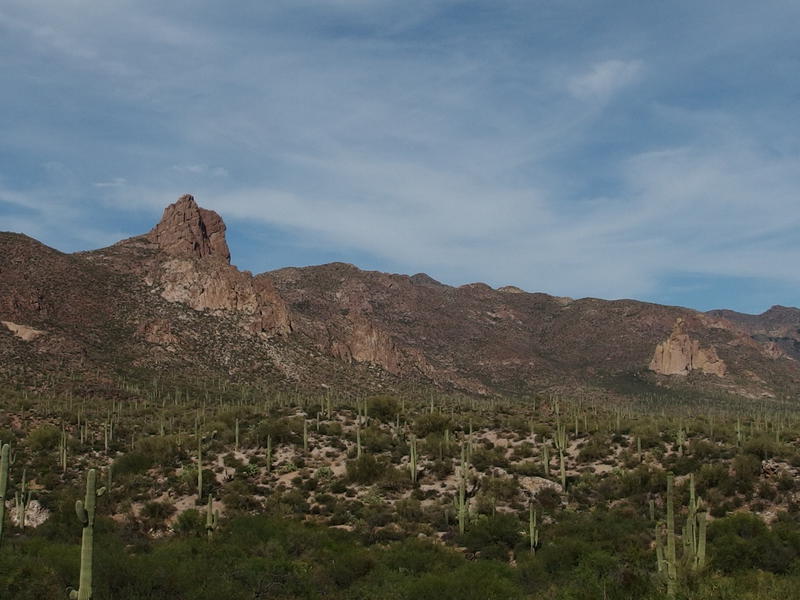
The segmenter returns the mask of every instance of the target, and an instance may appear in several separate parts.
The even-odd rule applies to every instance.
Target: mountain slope
[[[800,361],[800,309],[775,305],[760,315],[746,314],[724,309],[709,311],[709,315],[727,319],[756,340],[763,343],[771,345],[778,351]]]
[[[364,391],[426,384],[469,392],[526,394],[547,388],[595,385],[610,377],[633,375],[654,386],[690,386],[702,390],[721,389],[750,396],[783,396],[800,387],[800,369],[788,342],[775,343],[769,319],[753,322],[729,312],[699,313],[691,310],[627,300],[567,299],[507,287],[497,290],[479,283],[456,287],[444,285],[423,274],[410,276],[364,271],[343,263],[279,270],[254,276],[231,265],[223,221],[216,213],[198,207],[190,195],[169,206],[153,231],[101,250],[66,255],[19,234],[0,234],[0,322],[0,346],[7,376],[22,368],[58,364],[104,372],[129,368],[149,370],[178,369],[204,374],[232,375],[268,383],[315,387],[326,385]],[[777,332],[790,337],[792,327]]]

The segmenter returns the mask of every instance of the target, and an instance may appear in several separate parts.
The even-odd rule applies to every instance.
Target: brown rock
[[[284,334],[291,332],[291,326],[288,308],[275,291],[270,279],[267,275],[255,277],[249,272],[239,270],[230,264],[230,254],[225,239],[225,224],[217,213],[198,207],[192,196],[186,195],[165,209],[161,222],[146,236],[149,241],[158,245],[162,254],[149,272],[148,283],[159,287],[161,297],[168,301],[181,303],[199,311],[231,311],[241,314],[245,328],[255,333]]]
[[[0,321],[5,327],[21,340],[29,342],[44,334],[44,332],[25,325],[21,325],[10,321]]]
[[[686,332],[685,322],[682,318],[678,318],[671,334],[668,339],[658,344],[649,366],[650,370],[663,375],[685,375],[694,370],[699,370],[707,374],[712,374],[722,377],[726,374],[726,365],[717,355],[716,351],[713,347],[705,348],[700,348],[700,342],[691,338]]]
[[[172,325],[167,319],[156,319],[142,324],[137,330],[137,334],[148,342],[153,344],[164,345],[171,345],[179,343],[179,339],[172,331]]]
[[[173,256],[202,258],[211,257],[218,257],[229,263],[230,259],[230,252],[225,239],[225,224],[216,212],[198,207],[193,197],[187,194],[165,209],[161,220],[150,232],[147,237],[152,242],[158,245],[161,250]]]
[[[18,364],[41,370],[50,363],[100,374],[114,363],[161,369],[167,366],[303,385],[389,390],[410,384],[431,384],[476,394],[499,393],[521,396],[537,393],[558,394],[605,385],[609,376],[635,374],[644,386],[683,386],[683,380],[640,373],[649,365],[658,374],[710,373],[721,377],[693,377],[685,384],[761,398],[770,393],[800,390],[800,360],[779,359],[782,351],[791,354],[800,324],[800,310],[776,308],[761,316],[707,315],[686,309],[625,300],[571,299],[527,292],[511,287],[495,290],[483,283],[451,288],[423,274],[411,276],[364,271],[343,263],[284,269],[254,276],[229,264],[222,221],[186,196],[165,211],[164,219],[151,232],[96,251],[66,255],[19,234],[0,233],[0,319],[46,332],[29,345],[20,343],[0,324],[0,376],[16,372]]]
[[[389,372],[395,374],[400,374],[399,359],[398,352],[390,336],[386,333],[375,328],[367,319],[357,318],[352,321],[352,326],[348,328],[347,339],[342,341],[333,340],[331,344],[331,352],[335,357],[348,361],[363,362],[381,366]]]

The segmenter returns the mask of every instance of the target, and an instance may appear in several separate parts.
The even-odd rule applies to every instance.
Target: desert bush
[[[400,411],[400,401],[392,396],[383,395],[371,397],[367,400],[368,406],[368,415],[383,422],[388,423],[394,422]]]
[[[177,534],[186,536],[191,535],[199,536],[205,531],[205,517],[196,509],[192,508],[184,511],[179,514],[175,522],[173,529]]]
[[[364,453],[360,457],[353,460],[347,461],[346,467],[347,471],[347,477],[350,482],[370,485],[374,483],[384,474],[387,469],[387,465],[370,454]]]
[[[453,429],[449,417],[439,413],[426,413],[416,418],[413,423],[413,432],[419,437],[423,438],[432,433],[436,433],[443,434],[446,429]]]
[[[581,448],[578,454],[578,461],[584,463],[597,461],[609,455],[610,451],[608,443],[600,436],[592,436]]]
[[[469,551],[479,553],[482,558],[507,560],[509,552],[513,549],[522,538],[520,522],[516,515],[502,514],[480,517],[462,537],[462,543],[467,547]]]
[[[50,425],[41,425],[30,432],[26,439],[26,444],[33,453],[53,450],[58,447],[61,436],[60,430],[54,426]]]

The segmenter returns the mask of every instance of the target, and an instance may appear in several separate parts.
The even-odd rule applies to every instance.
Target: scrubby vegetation
[[[102,599],[187,598],[368,598],[707,599],[792,597],[800,581],[800,506],[796,487],[800,456],[800,421],[794,407],[772,401],[733,406],[717,401],[660,404],[653,398],[610,402],[592,394],[508,399],[483,399],[427,393],[359,397],[278,393],[228,382],[120,381],[87,394],[76,380],[44,390],[7,389],[2,392],[0,493],[5,501],[0,514],[0,598],[63,598],[67,587],[75,588],[73,597]],[[95,556],[87,565],[87,543]]]

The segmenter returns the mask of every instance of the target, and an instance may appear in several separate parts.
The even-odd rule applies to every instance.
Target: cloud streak
[[[82,3],[10,0],[0,11],[0,70],[14,93],[0,97],[0,229],[20,228],[63,250],[83,249],[148,230],[165,204],[186,191],[226,217],[237,263],[252,270],[342,258],[373,268],[408,272],[425,271],[452,284],[478,280],[564,295],[663,299],[709,309],[717,277],[740,282],[728,306],[761,311],[765,288],[774,289],[774,303],[800,304],[800,296],[785,292],[798,282],[791,265],[798,257],[796,205],[800,151],[790,98],[800,93],[788,58],[795,35],[789,24],[799,11],[778,1],[756,9],[743,2],[723,15],[689,2],[675,2],[667,13],[645,6],[608,11],[564,4],[499,2],[275,2],[244,9],[203,2],[164,4],[145,1],[89,10]],[[684,286],[676,297],[675,279],[700,278],[708,284]]]
[[[586,72],[571,78],[567,85],[571,94],[577,98],[605,102],[616,92],[636,81],[643,69],[642,60],[618,60],[614,59],[596,63]]]

